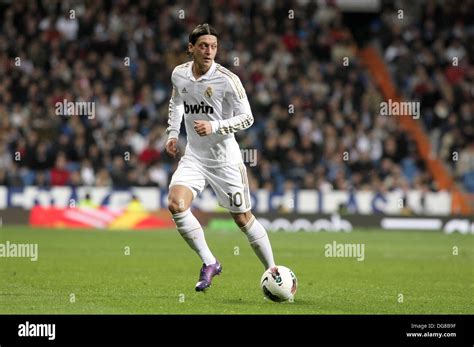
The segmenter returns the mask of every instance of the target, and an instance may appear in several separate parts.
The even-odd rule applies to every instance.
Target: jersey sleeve
[[[166,131],[169,139],[174,138],[178,138],[181,124],[184,112],[184,107],[183,100],[179,93],[179,91],[174,80],[174,71],[171,78],[172,82],[172,93],[169,104],[168,127]]]
[[[253,124],[254,120],[246,93],[239,78],[235,74],[234,76],[228,78],[225,96],[232,108],[234,116],[228,119],[215,121],[211,121],[213,132],[224,135],[234,133],[248,128]]]

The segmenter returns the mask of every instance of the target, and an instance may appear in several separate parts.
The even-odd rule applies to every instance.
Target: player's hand
[[[196,121],[195,119],[194,124],[194,128],[197,133],[201,136],[203,136],[210,135],[212,132],[212,127],[210,122],[208,121],[202,120]]]
[[[177,140],[176,138],[172,138],[168,140],[165,147],[168,154],[174,158],[176,157],[176,156],[179,152],[179,150],[177,146]]]

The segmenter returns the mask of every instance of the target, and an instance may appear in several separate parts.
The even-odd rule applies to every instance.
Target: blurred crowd
[[[384,56],[392,71],[392,75],[398,87],[404,94],[406,100],[419,101],[421,106],[421,121],[430,139],[434,154],[440,157],[451,170],[454,177],[470,192],[474,192],[474,10],[474,1],[430,1],[420,2],[401,1],[388,3],[379,21],[372,23],[373,37],[377,37],[384,52]],[[399,8],[405,8],[404,14],[399,12]]]
[[[257,166],[248,166],[250,187],[280,191],[295,188],[330,190],[349,189],[385,191],[415,189],[434,191],[438,189],[411,142],[400,128],[396,118],[380,116],[381,95],[356,57],[351,31],[343,25],[341,12],[333,6],[318,6],[316,2],[250,1],[174,1],[126,0],[110,1],[52,1],[16,1],[0,7],[0,185],[15,186],[35,185],[43,187],[66,185],[114,186],[120,188],[131,186],[157,186],[166,189],[177,164],[165,151],[171,72],[175,66],[188,60],[185,53],[189,33],[198,23],[209,22],[220,32],[217,60],[240,77],[248,95],[255,119],[254,126],[236,136],[242,148],[258,150]],[[474,175],[473,110],[473,37],[472,19],[465,13],[467,5],[472,15],[472,0],[458,6],[440,7],[428,2],[420,6],[406,25],[393,25],[396,8],[385,5],[382,18],[370,24],[407,99],[422,100],[422,119],[440,156],[451,166],[457,178],[474,191],[469,175]],[[77,115],[56,115],[55,104],[64,100],[95,102],[95,118]],[[450,65],[453,56],[459,57],[459,66],[455,68]],[[458,152],[458,161],[451,160],[453,151]],[[181,146],[186,140],[182,131]]]

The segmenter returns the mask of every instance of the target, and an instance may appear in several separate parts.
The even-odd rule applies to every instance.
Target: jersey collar
[[[205,80],[209,79],[215,71],[217,67],[217,64],[214,60],[211,66],[207,72],[198,79],[196,80],[192,72],[192,69],[194,62],[191,63],[188,69],[187,73],[187,77],[194,81]]]

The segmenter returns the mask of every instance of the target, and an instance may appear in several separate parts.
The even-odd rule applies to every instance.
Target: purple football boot
[[[222,267],[220,263],[216,260],[216,263],[206,266],[204,263],[200,271],[199,281],[197,283],[195,289],[197,291],[204,291],[210,287],[211,285],[212,279],[215,275],[219,275],[222,271]]]

